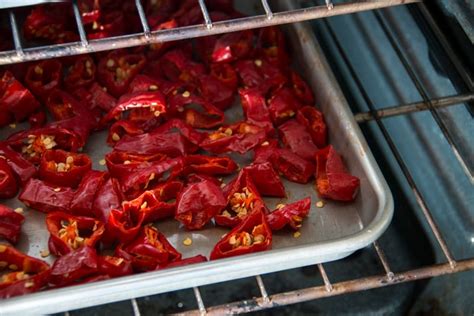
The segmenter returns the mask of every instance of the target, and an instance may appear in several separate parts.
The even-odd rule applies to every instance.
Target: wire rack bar
[[[376,111],[379,118],[384,118],[402,115],[410,113],[418,112],[428,110],[428,104],[423,101],[421,102],[417,102],[411,103],[390,107],[384,108]],[[464,94],[442,97],[444,98],[429,99],[434,108],[442,108],[454,105],[456,105],[472,101],[474,101],[474,93],[470,93]],[[369,112],[364,112],[358,113],[354,115],[355,119],[358,123],[362,123],[376,119],[370,110]]]
[[[326,272],[322,264],[317,264],[319,270],[324,282],[325,286],[327,292],[331,292],[333,290],[333,286],[330,281]]]
[[[134,316],[141,316],[141,313],[136,299],[134,298],[132,299],[131,300],[132,308]]]
[[[474,259],[460,260],[453,269],[449,263],[428,266],[395,274],[392,280],[385,274],[346,281],[336,283],[332,285],[332,291],[328,291],[325,285],[318,286],[281,293],[269,296],[269,302],[265,303],[262,298],[256,298],[207,308],[207,315],[216,315],[246,313],[286,305],[304,302],[321,298],[345,294],[352,292],[361,291],[383,287],[395,284],[430,278],[443,275],[466,271],[474,269]],[[187,315],[196,315],[200,314],[200,310],[194,310],[182,314]]]
[[[430,112],[443,134],[464,171],[469,178],[470,182],[474,184],[474,175],[473,173],[452,137],[444,121],[440,116],[427,94],[426,90],[418,78],[414,70],[411,66],[400,46],[395,39],[393,34],[389,29],[380,12],[374,11],[375,16],[378,21],[400,60],[424,101],[427,105]]]
[[[377,241],[376,240],[373,244],[374,248],[379,259],[386,273],[388,279],[391,280],[394,278],[394,274],[391,269],[388,261],[383,250],[382,249],[379,245]]]
[[[267,18],[268,19],[272,19],[273,17],[273,13],[267,0],[261,0],[262,5],[265,11]]]
[[[9,11],[9,15],[10,23],[12,31],[12,35],[16,52],[17,55],[22,56],[23,56],[23,49],[21,44],[21,40],[19,34],[18,28],[15,15],[13,11]]]
[[[364,0],[366,1],[351,2],[334,5],[333,9],[328,10],[327,6],[319,6],[283,12],[274,13],[272,18],[268,20],[267,15],[260,15],[218,22],[212,24],[212,28],[208,28],[204,25],[197,25],[156,31],[152,32],[147,36],[143,33],[120,36],[89,41],[88,45],[84,46],[79,42],[37,47],[24,49],[24,55],[19,54],[15,51],[10,51],[0,52],[0,65],[74,55],[142,45],[152,43],[159,43],[224,33],[281,24],[297,22],[328,17],[389,7],[405,4],[420,2],[422,0],[390,0],[376,1]]]
[[[150,36],[150,30],[149,26],[144,9],[141,3],[141,0],[135,0],[135,4],[137,9],[144,33],[145,36],[148,37]]]
[[[268,302],[269,300],[268,293],[264,284],[263,280],[259,274],[258,276],[257,274],[256,279],[263,301]]]
[[[194,287],[193,289],[198,307],[199,309],[199,314],[202,315],[206,315],[207,313],[206,308],[201,295],[200,291],[198,287]]]
[[[213,26],[208,10],[204,1],[205,0],[199,0],[199,4],[202,12],[206,27],[209,29],[211,29]]]
[[[430,228],[434,235],[442,251],[452,268],[456,267],[456,262],[453,257],[449,248],[446,243],[444,238],[416,184],[410,172],[390,135],[381,119],[378,115],[374,105],[364,88],[357,74],[351,64],[347,56],[343,50],[340,43],[330,25],[326,20],[325,22],[328,31],[333,39],[339,53],[347,66],[352,78],[353,78],[373,116],[389,147],[414,194],[416,200],[421,209],[424,216],[428,223]]]
[[[82,46],[84,46],[84,47],[88,45],[88,41],[86,33],[84,28],[82,22],[81,14],[77,3],[77,0],[75,0],[72,2],[73,8],[73,10],[77,27],[79,34]]]

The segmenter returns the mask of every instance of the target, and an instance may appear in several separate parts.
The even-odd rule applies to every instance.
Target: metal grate
[[[303,9],[274,13],[266,0],[259,0],[266,14],[236,19],[232,19],[213,23],[210,18],[209,13],[204,0],[198,0],[204,20],[203,24],[156,31],[151,32],[140,0],[135,0],[136,8],[144,31],[139,33],[88,41],[76,0],[72,2],[75,20],[80,38],[80,42],[53,45],[29,48],[23,48],[20,34],[13,9],[9,12],[12,34],[15,46],[15,50],[0,52],[0,65],[75,55],[136,46],[172,41],[256,28],[321,18],[389,7],[404,4],[420,2],[422,0],[387,0],[373,1],[367,0],[334,5],[331,0],[326,0],[326,6],[315,6]]]
[[[261,276],[256,276],[256,283],[261,296],[259,297],[217,306],[206,307],[198,287],[193,288],[198,309],[186,313],[191,314],[216,314],[249,312],[326,297],[387,286],[400,283],[423,279],[470,270],[474,270],[474,258],[457,261],[433,217],[425,199],[421,193],[384,124],[384,118],[421,111],[429,111],[443,133],[466,174],[474,184],[473,174],[456,144],[451,138],[449,131],[437,111],[441,108],[474,101],[474,94],[472,83],[463,71],[460,64],[442,37],[439,39],[448,56],[469,89],[469,93],[434,99],[428,98],[425,89],[407,60],[402,49],[398,45],[379,12],[375,12],[376,17],[422,97],[423,101],[376,110],[356,73],[352,67],[340,44],[332,33],[335,43],[370,111],[355,114],[356,121],[362,124],[371,121],[375,121],[414,194],[422,213],[444,256],[446,262],[411,270],[397,272],[393,271],[384,251],[376,241],[372,245],[383,269],[384,273],[367,277],[334,283],[326,272],[323,264],[316,265],[325,284],[287,292],[269,295]],[[103,39],[88,41],[80,16],[76,1],[72,2],[81,42],[23,49],[14,13],[10,10],[9,15],[15,47],[12,51],[0,52],[0,64],[5,64],[92,52],[195,37],[279,24],[289,23],[382,8],[402,4],[420,2],[416,0],[363,1],[333,5],[332,1],[326,0],[326,6],[317,6],[293,11],[273,13],[267,0],[260,0],[266,15],[255,16],[213,23],[210,18],[204,0],[199,0],[205,24],[151,32],[140,0],[135,0],[136,6],[143,28],[143,33]],[[141,315],[136,299],[131,299],[134,315]],[[419,4],[420,11],[426,13],[425,4]],[[434,32],[440,37],[439,30]],[[433,22],[427,19],[434,28]],[[328,27],[329,33],[333,31]]]

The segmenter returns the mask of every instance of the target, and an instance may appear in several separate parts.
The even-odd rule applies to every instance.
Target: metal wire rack
[[[205,306],[198,287],[193,288],[198,309],[186,312],[190,315],[202,314],[244,313],[353,292],[376,288],[470,270],[474,270],[474,258],[456,260],[433,216],[424,197],[423,197],[384,123],[385,118],[422,111],[429,111],[443,133],[466,174],[473,184],[473,173],[458,147],[451,137],[449,130],[437,111],[441,108],[474,101],[474,91],[472,83],[436,25],[430,17],[426,16],[447,55],[468,88],[468,93],[439,98],[430,99],[415,72],[408,62],[403,51],[397,44],[379,12],[374,13],[409,75],[423,98],[422,102],[403,104],[378,110],[368,96],[336,37],[335,43],[348,68],[370,111],[354,114],[356,121],[362,124],[371,121],[375,121],[411,188],[424,217],[444,256],[445,262],[405,271],[393,271],[390,263],[380,245],[376,241],[372,245],[383,270],[380,274],[362,278],[333,283],[324,268],[325,264],[316,264],[325,284],[292,291],[269,295],[261,276],[254,276],[261,296],[218,306]],[[326,0],[326,5],[290,11],[274,13],[266,0],[260,0],[266,14],[256,16],[212,23],[204,0],[199,0],[205,24],[151,32],[140,0],[135,0],[136,7],[142,23],[143,33],[90,41],[87,38],[76,1],[73,2],[74,13],[81,42],[30,48],[23,48],[14,11],[9,12],[15,50],[0,52],[0,64],[7,64],[93,52],[196,37],[229,32],[252,28],[288,23],[383,8],[403,4],[421,2],[417,0],[362,1],[334,5],[331,0]],[[140,315],[140,310],[136,300],[132,298],[131,302],[134,315]],[[426,15],[425,5],[421,3],[419,7],[421,12]]]

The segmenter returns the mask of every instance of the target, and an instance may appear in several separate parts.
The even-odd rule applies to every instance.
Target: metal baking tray
[[[342,155],[350,172],[361,179],[361,190],[353,203],[342,203],[326,201],[324,208],[317,208],[315,204],[319,200],[312,184],[302,185],[284,181],[289,195],[287,199],[265,199],[270,206],[311,196],[312,202],[310,214],[303,224],[300,237],[295,239],[290,231],[274,232],[273,250],[160,271],[139,274],[93,283],[45,291],[0,301],[0,314],[38,314],[53,313],[198,286],[336,260],[345,257],[375,241],[385,231],[393,215],[393,200],[390,190],[369,149],[314,35],[307,24],[298,23],[283,27],[291,46],[291,53],[301,74],[308,81],[316,95],[317,104],[323,112],[328,125],[330,142]],[[218,227],[210,227],[203,230],[190,232],[180,227],[177,221],[170,220],[156,223],[156,227],[165,234],[169,241],[182,253],[184,258],[200,254],[208,256],[214,245],[229,230]],[[24,207],[26,218],[18,248],[30,255],[40,258],[40,251],[47,248],[48,233],[45,228],[43,213],[28,209],[17,199],[2,202],[13,208]],[[98,133],[91,137],[85,149],[94,159],[94,169],[104,169],[98,162],[110,149],[105,145],[105,133]],[[4,139],[13,130],[7,127],[0,131],[0,138]],[[192,246],[184,246],[182,241],[189,236],[193,241]],[[290,4],[280,0],[280,9],[289,9]],[[53,261],[50,255],[46,260]]]

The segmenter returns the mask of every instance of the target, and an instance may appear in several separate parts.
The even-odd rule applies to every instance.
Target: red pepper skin
[[[141,164],[144,162],[157,162],[165,160],[166,156],[162,154],[146,155],[133,154],[125,152],[117,151],[113,151],[105,155],[106,164],[109,171],[112,177],[116,178],[120,181],[128,174],[133,170],[139,169]]]
[[[119,11],[105,11],[100,15],[98,20],[91,24],[86,25],[86,29],[88,38],[92,40],[97,39],[105,38],[119,35],[123,34],[125,30],[125,18],[123,13]]]
[[[113,125],[109,128],[109,132],[107,138],[107,143],[112,146],[124,136],[126,135],[131,136],[135,136],[140,135],[144,133],[143,124],[137,121],[123,120],[119,120],[112,124]]]
[[[25,120],[30,115],[36,112],[40,107],[39,103],[28,89],[27,89],[17,80],[15,78],[11,72],[7,70],[0,79],[0,111],[13,116],[17,122]],[[8,124],[10,122],[8,118],[4,124],[0,121],[0,126]]]
[[[153,73],[151,73],[148,75],[138,74],[133,80],[130,85],[128,93],[144,92],[155,91],[161,91],[164,95],[168,95],[180,87],[182,85],[179,83],[175,83],[171,82],[158,78],[152,77]],[[153,72],[153,68],[149,65],[144,69],[144,73],[148,71]],[[154,63],[150,63],[151,65]]]
[[[118,277],[132,274],[133,270],[132,265],[130,261],[123,258],[112,256],[98,256],[98,265],[99,273],[104,274],[110,277]]]
[[[272,120],[274,124],[279,125],[291,118],[295,116],[297,111],[301,106],[300,102],[293,93],[292,90],[286,87],[284,87],[277,90],[268,101],[268,107]]]
[[[156,269],[157,270],[165,269],[183,266],[199,263],[208,261],[206,257],[202,255],[197,255],[192,257],[178,260],[165,265],[158,265]]]
[[[292,86],[293,90],[294,93],[299,100],[304,104],[312,105],[315,101],[314,99],[314,95],[311,89],[308,85],[296,72],[292,71],[290,71],[290,82]]]
[[[43,127],[46,123],[47,119],[46,114],[45,112],[41,110],[29,116],[28,121],[30,125],[30,128],[35,129],[33,128],[38,128]]]
[[[278,127],[279,133],[283,142],[292,152],[305,159],[313,162],[315,156],[318,149],[316,145],[313,143],[312,138],[310,134],[307,130],[305,126],[300,124],[297,120],[293,119],[287,121]]]
[[[212,75],[204,75],[199,77],[200,84],[199,87],[201,93],[203,97],[207,102],[211,103],[221,110],[224,110],[228,108],[232,105],[235,98],[235,90],[228,86],[227,84],[211,74]]]
[[[247,31],[243,31],[225,34],[219,37],[216,42],[211,56],[212,62],[219,63],[227,63],[243,58],[250,53],[252,47],[253,35],[252,31],[248,30]]]
[[[286,75],[279,69],[263,58],[258,58],[250,60],[241,60],[236,63],[236,70],[240,78],[243,85],[247,88],[258,88],[265,96],[270,91],[276,91],[287,83],[288,80]]]
[[[202,155],[189,155],[184,157],[182,165],[178,165],[175,169],[174,167],[171,177],[173,178],[177,177],[186,176],[193,173],[213,176],[222,175],[229,175],[235,172],[238,167],[236,163],[229,157],[222,157]]]
[[[273,129],[273,125],[268,108],[266,103],[265,96],[258,88],[248,88],[244,89],[239,89],[239,93],[241,102],[245,117],[248,122],[261,127],[264,128],[267,133],[271,132]]]
[[[264,196],[269,196],[278,197],[282,198],[286,196],[285,188],[278,174],[269,162],[264,162],[266,163],[253,164],[246,167],[243,170],[249,174],[253,181],[259,193]]]
[[[86,277],[93,275],[98,272],[98,257],[95,249],[88,246],[83,246],[77,250],[69,253],[57,259],[52,266],[49,281],[51,285],[59,287],[75,283]]]
[[[198,230],[205,226],[212,218],[226,207],[227,201],[223,195],[220,187],[210,180],[202,179],[201,181],[189,184],[179,193],[177,200],[177,206],[175,219],[179,221],[189,230]]]
[[[266,219],[272,231],[280,230],[281,229],[288,225],[294,230],[298,230],[301,226],[304,217],[307,217],[309,213],[311,204],[311,199],[309,197],[290,204],[288,204],[281,208],[274,210],[270,214],[266,215]]]
[[[327,127],[322,113],[315,108],[311,106],[304,106],[298,110],[297,115],[297,119],[299,123],[305,126],[311,135],[314,143],[318,148],[324,148],[327,144]]]
[[[39,211],[46,213],[57,211],[68,212],[70,204],[74,196],[74,192],[72,188],[54,186],[40,180],[31,178],[25,185],[18,198],[27,206]]]
[[[150,271],[155,270],[158,265],[166,264],[172,262],[177,261],[181,259],[181,255],[168,241],[165,236],[154,227],[146,224],[141,230],[137,238],[127,245],[121,245],[116,248],[116,255],[123,258],[131,260],[135,271]]]
[[[46,218],[46,226],[50,234],[48,246],[51,253],[57,256],[62,256],[67,254],[76,250],[84,245],[94,248],[97,243],[100,239],[105,229],[104,224],[100,221],[89,217],[75,216],[61,212],[54,212],[48,214]]]
[[[229,64],[211,64],[211,75],[219,80],[228,87],[234,92],[237,90],[238,84],[238,77],[236,72],[233,67]]]
[[[32,177],[36,175],[37,171],[34,165],[27,160],[23,158],[21,154],[13,150],[8,144],[4,142],[0,142],[0,155],[6,158],[7,163],[20,181],[21,185],[25,183]]]
[[[237,152],[243,154],[254,148],[266,139],[266,133],[261,127],[245,122],[240,122],[227,126],[222,126],[216,131],[208,134],[201,144],[202,148],[213,153]]]
[[[178,130],[187,140],[193,144],[198,146],[205,138],[205,134],[197,131],[190,125],[178,119],[170,119],[155,129],[155,133],[169,133],[173,130]]]
[[[6,126],[14,121],[13,115],[10,113],[5,109],[0,108],[0,127]]]
[[[106,224],[106,228],[105,233],[102,239],[102,243],[107,246],[113,245],[117,243],[122,244],[126,244],[134,240],[138,234],[143,224],[144,218],[144,213],[142,212],[138,213],[134,212],[133,213],[131,207],[126,209],[113,209],[109,211],[109,215]],[[130,258],[125,257],[125,258],[130,260]],[[117,254],[120,258],[121,256]]]
[[[72,153],[61,150],[48,150],[43,154],[39,170],[39,175],[40,179],[54,185],[76,188],[86,173],[92,169],[92,163],[89,157],[85,154],[80,154]]]
[[[79,1],[78,2],[78,6],[81,13],[82,22],[84,25],[92,23],[98,20],[100,16],[101,12],[101,10],[99,2],[95,0],[81,0]]]
[[[123,199],[121,192],[119,188],[119,184],[117,180],[113,178],[109,178],[103,182],[96,194],[92,209],[95,216],[97,218],[103,222],[107,222],[109,218],[109,214],[112,209],[120,207],[121,203]]]
[[[165,42],[163,43],[154,43],[149,45],[147,55],[147,60],[153,60],[162,56],[164,52],[165,52],[174,46],[176,42]],[[148,16],[148,22],[149,20],[152,31],[156,31],[160,30],[171,29],[178,27],[178,23],[175,19],[171,19],[162,23],[156,20],[154,22],[153,17]]]
[[[48,281],[50,273],[49,265],[43,261],[26,255],[6,244],[0,244],[0,262],[5,262],[7,267],[15,266],[17,269],[13,272],[3,274],[2,279],[0,279],[0,298],[4,299],[16,296],[35,292],[41,289]]]
[[[271,248],[272,244],[272,233],[270,227],[266,221],[264,213],[258,208],[246,217],[239,225],[235,227],[216,244],[210,255],[210,260],[212,260],[263,251]],[[252,235],[251,240],[252,238],[253,243],[249,245],[242,244],[250,235]],[[258,236],[263,239],[259,242],[255,243],[255,236]],[[236,244],[241,243],[240,246]]]
[[[316,179],[316,189],[321,197],[339,201],[353,201],[357,194],[360,184],[359,178],[351,175],[347,172],[340,156],[331,145],[318,151],[316,157],[317,168]]]
[[[90,87],[95,80],[96,71],[96,67],[94,61],[91,56],[84,55],[82,56],[77,56],[73,65],[67,69],[64,79],[65,88],[71,92],[79,88],[86,88]]]
[[[32,65],[28,67],[25,79],[25,83],[32,93],[42,101],[45,102],[47,98],[52,91],[60,86],[62,73],[62,65],[58,60],[54,59],[48,59]]]
[[[1,204],[0,205],[0,237],[4,238],[8,241],[13,244],[17,243],[21,233],[21,226],[25,219],[24,216]]]
[[[97,72],[99,82],[105,86],[110,94],[115,97],[119,97],[123,94],[127,92],[130,83],[137,74],[142,70],[145,65],[146,59],[142,54],[127,54],[122,51],[113,51],[100,59]]]
[[[91,170],[85,173],[75,193],[70,205],[70,213],[74,215],[94,217],[93,208],[96,197],[99,190],[102,186],[105,181],[106,181],[107,173],[101,171]]]
[[[258,44],[258,49],[266,58],[270,63],[278,67],[283,68],[287,68],[290,63],[289,58],[287,51],[285,40],[283,33],[278,27],[273,26],[271,27],[267,27],[260,29],[257,42]]]
[[[314,173],[315,168],[314,164],[300,157],[287,149],[277,149],[271,157],[271,161],[276,170],[285,176],[289,180],[295,182],[304,184],[308,182]]]
[[[115,107],[117,100],[105,91],[103,90],[107,88],[101,87],[98,83],[94,82],[88,89],[82,88],[75,89],[73,93],[75,97],[86,105],[88,109],[92,111],[96,111],[98,109],[105,112],[108,112]]]
[[[276,139],[270,139],[254,149],[254,158],[253,162],[254,164],[258,164],[267,162],[271,162],[271,157],[275,152],[278,148],[278,140]]]
[[[12,169],[9,165],[4,157],[0,157],[0,199],[8,199],[14,197],[18,192],[18,185],[14,173]]]

